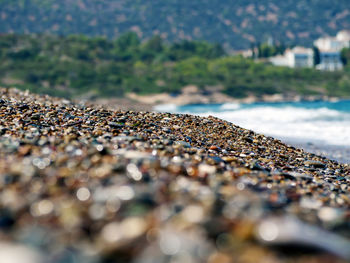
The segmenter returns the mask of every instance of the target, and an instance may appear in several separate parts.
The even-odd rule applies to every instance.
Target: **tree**
[[[287,48],[285,44],[283,42],[277,45],[276,46],[276,53],[279,54],[283,54]]]
[[[121,51],[125,51],[133,47],[135,47],[139,46],[140,42],[140,40],[136,33],[134,32],[129,32],[124,34],[123,34],[115,41],[117,48]]]
[[[145,43],[144,48],[146,50],[148,50],[152,52],[162,52],[164,48],[163,45],[163,41],[161,37],[157,35],[150,39]]]
[[[350,48],[343,48],[341,51],[341,60],[344,65],[346,65],[350,64]]]
[[[314,55],[313,58],[314,62],[314,66],[318,65],[319,63],[320,65],[320,53],[319,49],[315,46],[313,46],[313,51]]]
[[[275,46],[271,46],[265,43],[263,44],[261,44],[258,48],[258,57],[263,58],[265,58],[273,56],[277,54],[276,48]]]

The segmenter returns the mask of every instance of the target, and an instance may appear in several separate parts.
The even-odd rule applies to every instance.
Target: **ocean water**
[[[303,148],[308,151],[318,154],[343,162],[350,163],[350,100],[341,100],[335,102],[325,101],[303,102],[290,102],[239,104],[234,103],[222,104],[188,105],[183,106],[169,105],[159,105],[155,107],[155,111],[178,113],[188,113],[203,116],[207,116],[211,115],[231,122],[241,127],[279,139],[286,143],[294,146]]]

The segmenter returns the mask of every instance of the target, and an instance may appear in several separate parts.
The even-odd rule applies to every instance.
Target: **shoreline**
[[[240,104],[267,103],[278,103],[324,101],[335,102],[343,100],[350,100],[350,97],[336,97],[321,95],[308,95],[286,94],[280,94],[264,95],[260,97],[253,95],[243,98],[235,98],[220,92],[221,87],[215,87],[215,89],[205,91],[205,93],[201,92],[197,86],[189,85],[183,88],[179,94],[163,93],[150,94],[146,95],[141,95],[134,93],[128,93],[123,97],[119,98],[115,97],[108,98],[102,97],[98,97],[94,99],[81,97],[72,98],[72,101],[78,104],[86,104],[92,106],[101,106],[111,110],[123,110],[146,111],[152,111],[156,106],[169,104],[170,105],[183,106],[190,105],[235,103]],[[6,88],[0,86],[0,89],[16,90],[16,87]]]
[[[346,146],[335,145],[325,144],[320,144],[299,140],[283,139],[282,137],[282,141],[287,144],[297,148],[300,148],[308,152],[313,153],[317,155],[323,156],[329,159],[334,160],[341,163],[348,164],[350,165],[350,147]]]
[[[350,98],[346,97],[335,97],[323,95],[309,95],[287,94],[280,94],[264,95],[260,97],[253,95],[243,98],[234,98],[227,95],[218,90],[200,91],[198,87],[190,85],[183,88],[179,94],[162,93],[146,95],[140,95],[133,93],[126,94],[126,98],[130,99],[137,102],[148,105],[152,107],[164,104],[170,104],[178,106],[181,106],[197,104],[219,104],[230,103],[247,104],[263,102],[269,102],[273,103],[282,102],[291,102],[314,101],[326,101],[335,102],[341,100],[346,100]]]
[[[259,98],[255,96],[251,96],[240,99],[229,97],[225,94],[221,94],[217,97],[213,98],[205,96],[199,98],[190,94],[183,94],[180,96],[173,97],[168,93],[159,93],[161,94],[144,95],[128,94],[123,98],[98,98],[94,100],[77,99],[73,99],[73,101],[86,103],[90,105],[99,105],[112,110],[123,110],[146,111],[153,111],[157,106],[168,105],[180,106],[193,105],[220,104],[230,103],[237,104],[269,103],[305,102],[320,101],[324,101],[335,102],[343,100],[349,100],[350,98],[346,97],[311,96],[282,96],[281,94],[277,94],[266,96]]]

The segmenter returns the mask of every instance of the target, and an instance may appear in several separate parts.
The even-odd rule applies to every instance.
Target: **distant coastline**
[[[148,105],[152,107],[165,104],[180,106],[184,105],[199,104],[206,104],[243,103],[272,102],[290,102],[313,101],[326,101],[337,102],[335,101],[350,99],[346,97],[336,97],[324,95],[310,95],[288,94],[276,94],[257,96],[252,94],[243,98],[235,98],[215,90],[204,94],[197,86],[190,85],[183,88],[181,93],[175,95],[168,93],[159,93],[155,94],[141,95],[134,93],[129,93],[125,97],[143,105]]]
[[[342,100],[349,100],[349,97],[334,97],[318,95],[288,95],[280,94],[264,95],[260,97],[253,95],[243,98],[235,98],[219,92],[214,92],[211,94],[204,95],[200,92],[196,93],[182,93],[174,95],[169,93],[162,93],[143,95],[132,93],[126,94],[126,98],[99,98],[93,101],[97,105],[102,105],[110,109],[134,110],[141,111],[153,111],[157,106],[166,105],[170,105],[179,106],[199,104],[224,104],[228,103],[239,104],[249,104],[263,102],[269,103],[290,102],[315,101],[323,101],[336,102]]]

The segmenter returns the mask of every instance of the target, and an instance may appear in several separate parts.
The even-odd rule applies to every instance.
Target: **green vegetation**
[[[265,42],[269,37],[289,45],[295,44],[311,46],[314,39],[324,35],[335,35],[337,31],[350,28],[350,17],[349,0],[283,0],[191,0],[154,0],[150,1],[120,0],[81,0],[77,1],[69,0],[0,0],[0,33],[47,33],[60,35],[81,34],[92,36],[105,36],[111,39],[119,36],[123,33],[131,31],[137,32],[142,39],[146,39],[156,34],[162,35],[169,42],[181,40],[202,40],[221,43],[226,47],[234,49],[248,49],[251,43]]]
[[[184,41],[166,45],[158,35],[142,43],[135,33],[127,33],[113,41],[103,38],[90,38],[83,36],[72,36],[64,37],[41,35],[0,35],[0,86],[13,86],[37,92],[42,92],[57,96],[71,97],[83,95],[96,96],[122,96],[129,92],[144,94],[163,92],[178,93],[185,85],[194,84],[204,91],[208,86],[221,88],[226,94],[236,97],[244,97],[251,94],[258,95],[279,93],[286,94],[319,94],[337,96],[350,96],[350,69],[349,64],[345,71],[333,72],[322,72],[312,69],[293,69],[282,67],[277,67],[261,62],[257,63],[250,59],[228,56],[220,46],[198,41]],[[350,53],[344,50],[344,58]]]
[[[270,45],[266,43],[262,43],[264,44],[252,45],[252,47],[253,53],[255,48],[257,49],[257,54],[255,55],[259,58],[266,58],[278,55],[283,55],[283,54],[287,48],[284,44],[282,44]]]
[[[349,63],[350,65],[350,48],[346,48],[342,49],[341,53],[341,57],[342,63],[348,67],[350,66]]]

